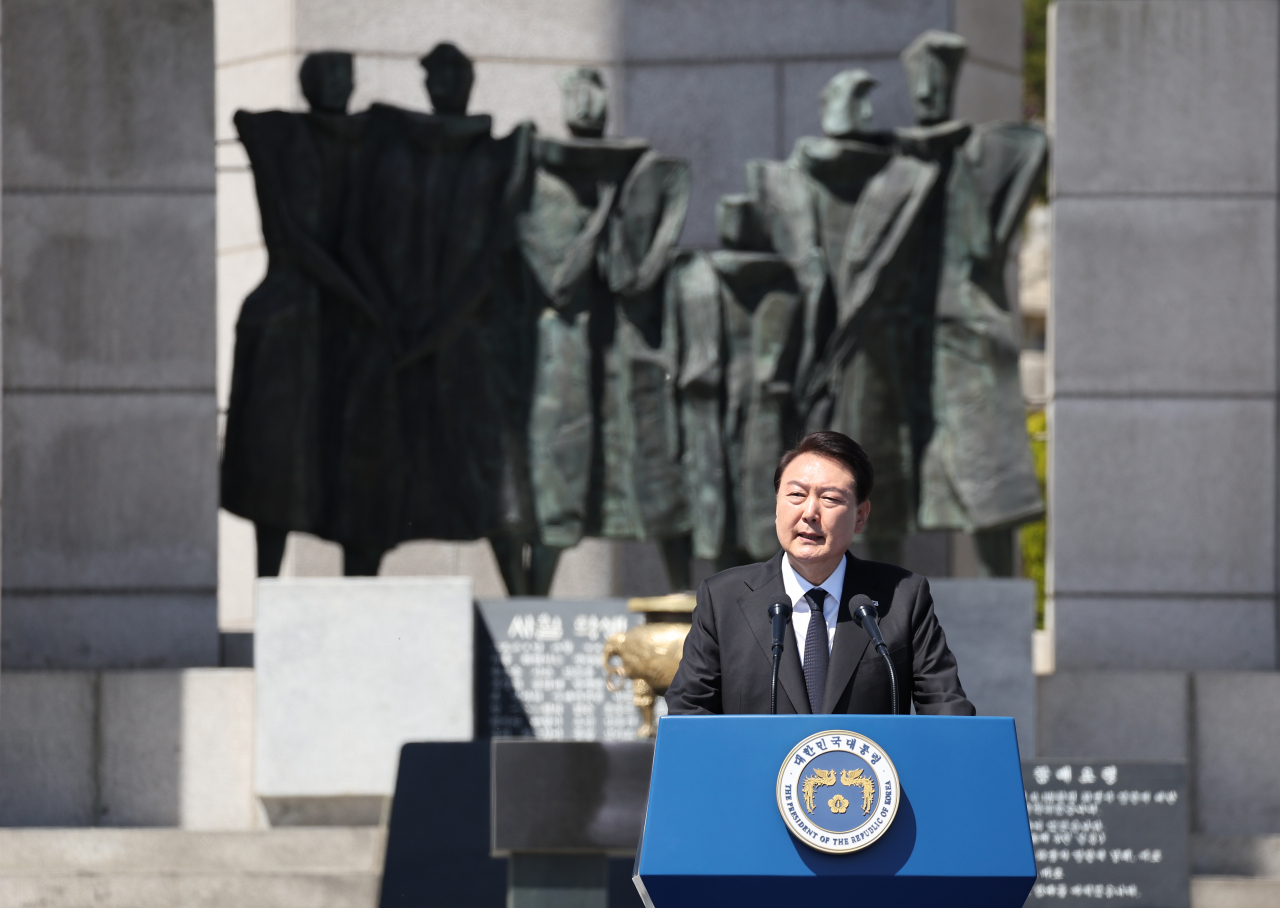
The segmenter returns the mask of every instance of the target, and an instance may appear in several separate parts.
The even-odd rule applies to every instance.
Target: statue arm
[[[646,292],[660,280],[668,267],[671,255],[686,220],[689,202],[689,167],[687,162],[679,159],[660,159],[654,164],[663,168],[662,195],[662,216],[645,256],[636,269],[634,278],[627,288],[619,288],[620,292],[636,294]]]
[[[266,139],[256,127],[256,114],[238,110],[233,121],[249,154],[261,207],[271,212],[271,220],[280,231],[280,239],[292,254],[299,268],[322,288],[362,310],[377,324],[383,324],[379,314],[336,262],[297,224],[280,189],[283,179],[278,166],[277,155],[268,154],[263,146]]]

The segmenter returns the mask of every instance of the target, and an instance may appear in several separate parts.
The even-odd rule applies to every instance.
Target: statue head
[[[960,68],[967,49],[967,43],[960,35],[936,30],[928,30],[915,39],[900,55],[907,77],[909,89],[918,122],[922,125],[931,125],[951,119],[954,90]]]
[[[352,54],[338,51],[326,51],[307,54],[300,69],[300,82],[303,93],[312,111],[323,113],[344,114],[354,87]]]
[[[821,126],[825,135],[834,138],[844,138],[868,131],[873,110],[869,97],[871,89],[878,83],[869,73],[861,69],[841,71],[827,83],[819,95],[821,103]]]
[[[452,43],[441,42],[418,61],[426,73],[425,84],[434,112],[438,114],[465,115],[474,81],[474,69],[471,59]]]
[[[563,74],[559,79],[562,95],[562,106],[564,121],[571,135],[586,138],[598,138],[603,135],[607,116],[607,94],[600,71],[592,68],[580,67]]]

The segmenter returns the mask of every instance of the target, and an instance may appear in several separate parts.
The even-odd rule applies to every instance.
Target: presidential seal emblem
[[[777,803],[784,822],[795,836],[809,846],[828,853],[849,853],[869,846],[885,833],[895,817],[899,801],[899,782],[895,767],[883,749],[870,739],[852,732],[836,730],[821,732],[805,739],[793,749],[780,769],[777,782]]]

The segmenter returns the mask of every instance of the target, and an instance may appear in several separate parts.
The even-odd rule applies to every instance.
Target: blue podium
[[[845,715],[664,717],[659,724],[644,831],[635,863],[635,883],[648,908],[850,904],[938,908],[1021,908],[1035,882],[1036,872],[1013,719],[1008,718]],[[819,833],[863,812],[872,842],[848,853],[826,853],[821,842],[850,842]],[[851,753],[805,755],[796,748],[829,731],[830,744],[842,745],[841,735],[859,739]],[[875,783],[869,761],[882,752],[897,775],[890,779],[877,759]]]

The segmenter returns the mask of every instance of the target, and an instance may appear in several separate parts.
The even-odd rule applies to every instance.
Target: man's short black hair
[[[797,457],[803,454],[815,454],[835,460],[848,468],[854,477],[856,498],[859,504],[869,499],[874,483],[874,471],[869,457],[857,442],[842,433],[831,431],[822,431],[807,434],[791,449],[784,453],[778,462],[774,478],[775,493],[779,492],[782,475],[788,465]]]

